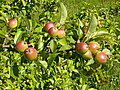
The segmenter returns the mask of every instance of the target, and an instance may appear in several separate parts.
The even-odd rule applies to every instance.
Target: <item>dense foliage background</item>
[[[0,0],[0,90],[6,89],[11,90],[47,90],[120,90],[120,72],[119,74],[120,68],[120,32],[120,4],[119,0],[91,0],[92,2],[88,0],[61,0],[64,4],[60,7],[60,1],[58,0]],[[97,19],[101,21],[102,27],[97,29],[95,32],[103,31],[93,37],[89,38],[86,42],[88,43],[93,40],[99,42],[101,46],[102,50],[104,50],[108,55],[108,61],[100,67],[95,67],[94,63],[91,63],[91,61],[83,59],[76,53],[75,48],[75,44],[78,39],[81,41],[84,37],[84,23],[86,22],[90,25],[92,18],[93,13]],[[15,46],[16,42],[21,40],[25,40],[30,44],[37,49],[38,53],[38,59],[35,61],[31,61],[25,60],[23,54],[16,51]],[[66,35],[64,38],[56,38],[58,37],[52,38],[44,29],[45,24],[49,21],[51,21],[57,25],[55,26],[64,28]],[[18,24],[16,28],[12,29],[7,26],[7,22],[13,18],[17,18]],[[60,16],[64,16],[67,9],[67,18]],[[66,11],[65,9],[66,6]]]

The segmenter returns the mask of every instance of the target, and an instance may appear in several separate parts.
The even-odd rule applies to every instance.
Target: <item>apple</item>
[[[24,52],[25,49],[28,48],[27,42],[26,42],[22,40],[22,41],[17,42],[15,46],[17,51],[20,52]]]
[[[8,22],[8,26],[11,28],[13,28],[17,27],[17,19],[12,19]]]
[[[91,59],[92,58],[92,54],[90,50],[88,50],[84,55],[83,53],[83,58],[87,59]]]
[[[45,25],[45,30],[48,31],[50,30],[48,29],[55,27],[55,25],[51,22],[47,22]]]
[[[103,52],[99,51],[96,55],[95,59],[100,63],[104,63],[107,62],[107,55]]]
[[[58,32],[58,30],[57,29],[53,27],[54,28],[50,28],[48,32],[52,37],[53,37],[57,36]]]
[[[88,51],[88,45],[84,42],[79,42],[81,43],[77,43],[75,47],[76,51],[80,54],[83,54]]]
[[[95,54],[97,53],[99,48],[100,48],[100,46],[97,42],[93,41],[92,40],[89,44],[89,48],[92,53]]]
[[[35,48],[31,47],[30,47],[26,49],[25,49],[24,53],[24,57],[28,60],[36,60],[37,58],[37,50]]]
[[[63,38],[65,35],[65,31],[61,28],[59,28],[58,31],[58,36],[59,38]]]

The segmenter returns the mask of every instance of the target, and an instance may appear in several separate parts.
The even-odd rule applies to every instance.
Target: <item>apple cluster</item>
[[[63,28],[58,28],[58,30],[52,22],[47,22],[45,25],[45,29],[49,34],[50,36],[54,37],[58,36],[58,38],[63,38],[65,36],[65,32]]]
[[[96,61],[102,64],[103,63],[107,62],[107,55],[103,52],[99,50],[100,48],[100,47],[99,43],[95,42],[96,41],[91,41],[89,44],[88,46],[88,44],[84,42],[80,42],[75,45],[75,49],[77,53],[81,55],[83,58],[88,59],[95,58]]]
[[[30,60],[36,60],[37,58],[37,50],[35,48],[31,47],[28,46],[27,42],[24,41],[24,40],[20,40],[22,41],[17,42],[15,46],[15,47],[18,52],[24,53],[24,55],[25,59]]]

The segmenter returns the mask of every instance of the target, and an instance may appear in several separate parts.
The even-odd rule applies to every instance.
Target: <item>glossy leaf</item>
[[[59,51],[62,51],[71,49],[71,46],[69,45],[65,45],[61,47]]]
[[[50,48],[53,53],[55,51],[57,47],[57,43],[53,40],[51,40],[50,43]]]

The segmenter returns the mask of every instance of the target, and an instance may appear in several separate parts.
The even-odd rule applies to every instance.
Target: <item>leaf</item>
[[[26,2],[23,0],[21,0],[24,7],[25,5],[26,7]]]
[[[18,29],[15,35],[14,40],[15,45],[16,43],[20,37],[22,33],[21,29]]]
[[[67,50],[71,49],[71,46],[69,45],[65,45],[61,47],[60,50],[61,51]]]
[[[66,45],[67,43],[65,38],[63,38],[59,40],[58,43],[62,45]]]
[[[46,69],[48,65],[46,61],[40,61],[41,65]]]
[[[48,60],[48,66],[50,67],[52,63],[55,59],[57,55],[57,53],[53,53],[49,55]]]
[[[67,17],[67,12],[66,8],[62,2],[60,2],[60,23],[61,25],[64,24],[65,21]]]
[[[83,25],[81,21],[80,19],[78,22],[78,36],[80,40],[83,36],[83,31],[79,28],[82,27],[83,27]]]
[[[106,48],[101,51],[103,52],[107,55],[112,55],[112,54],[109,49]]]
[[[90,24],[88,30],[87,34],[86,32],[86,37],[90,38],[91,35],[95,32],[96,32],[97,24],[97,20],[94,14],[93,15],[91,19]]]
[[[94,62],[93,58],[89,60],[86,64],[86,65],[90,65],[94,63]]]
[[[50,43],[50,48],[53,53],[56,49],[57,47],[57,46],[56,42],[53,40],[51,40]]]
[[[3,38],[8,37],[8,32],[7,32],[4,30],[0,30],[0,37]]]
[[[42,42],[43,36],[41,35],[39,40],[38,43],[38,49],[41,50],[43,49],[44,45],[43,40]]]

